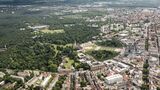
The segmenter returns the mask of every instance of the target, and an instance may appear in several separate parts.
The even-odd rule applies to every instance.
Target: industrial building
[[[116,75],[112,75],[105,78],[105,82],[108,84],[113,84],[118,82],[122,82],[123,80],[123,76],[119,74],[114,74]]]

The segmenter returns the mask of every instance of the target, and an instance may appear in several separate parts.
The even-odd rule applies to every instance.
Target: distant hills
[[[52,4],[60,4],[58,3],[65,4],[83,4],[97,2],[103,1],[107,2],[111,2],[110,6],[111,5],[116,6],[122,6],[120,5],[125,6],[136,6],[134,7],[139,6],[149,6],[153,7],[160,6],[160,0],[0,0],[0,4],[2,5],[3,4],[12,5],[16,5],[31,4],[42,4],[47,3],[45,4],[49,3],[48,4],[54,3]]]
[[[20,5],[23,4],[21,5],[26,4],[33,4],[38,3],[36,2],[40,0],[0,0],[0,4],[3,5],[1,4],[10,5]]]

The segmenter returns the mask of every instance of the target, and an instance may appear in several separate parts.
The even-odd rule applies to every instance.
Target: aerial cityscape
[[[160,90],[160,0],[0,0],[0,90]]]

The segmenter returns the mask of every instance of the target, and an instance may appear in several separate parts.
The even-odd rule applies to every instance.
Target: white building
[[[123,63],[112,60],[107,60],[103,62],[105,63],[104,64],[108,67],[110,67],[114,66],[115,68],[113,70],[119,73],[124,73],[124,72],[129,70],[130,67],[127,65]]]
[[[0,83],[0,87],[1,86],[5,84],[5,81],[1,81]]]
[[[12,75],[10,76],[13,78],[22,80],[23,84],[24,82],[25,81],[23,77]]]
[[[46,86],[51,78],[52,78],[51,74],[49,75],[42,81],[41,85],[42,87],[46,87]]]
[[[122,82],[123,80],[123,76],[119,74],[114,74],[116,75],[112,75],[105,78],[105,82],[108,84],[113,84],[117,82]]]
[[[1,72],[0,73],[0,78],[3,78],[5,75],[5,73]]]

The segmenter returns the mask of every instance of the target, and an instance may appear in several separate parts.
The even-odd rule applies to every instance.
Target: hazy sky
[[[160,0],[109,0],[110,1],[130,1],[143,2],[160,2]],[[107,1],[109,1],[107,0],[105,0]]]
[[[117,1],[115,2],[119,1],[117,2],[128,3],[134,3],[147,4],[155,4],[159,6],[160,6],[160,0],[104,0],[106,1],[110,1],[110,2],[114,1],[112,2]],[[14,1],[12,0],[0,0],[1,1]],[[26,1],[28,0],[17,0],[19,1]],[[48,1],[56,1],[54,0],[47,0]],[[91,1],[93,0],[89,0],[87,1]],[[74,0],[72,0],[70,1],[74,1]],[[78,0],[75,0],[76,1],[78,1]],[[16,0],[14,0],[16,1],[18,1]],[[46,0],[44,0],[45,2]],[[82,1],[80,0],[79,0],[79,1]],[[33,0],[33,1],[34,1],[35,0]],[[83,0],[83,1],[84,1],[85,0]],[[98,1],[99,0],[97,0],[97,1]],[[42,0],[42,1],[43,1],[43,0]]]
[[[112,1],[125,2],[134,2],[141,3],[145,3],[158,4],[160,5],[160,0],[110,0],[108,1]],[[109,0],[105,0],[107,1]]]

